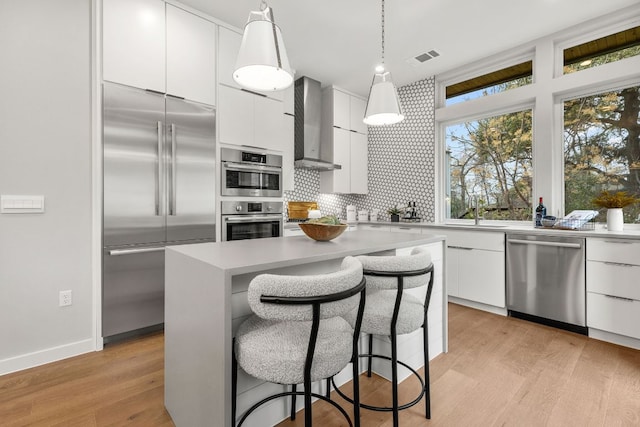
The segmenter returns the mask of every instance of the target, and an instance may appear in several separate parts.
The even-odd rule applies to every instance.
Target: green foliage
[[[630,205],[637,203],[640,201],[637,197],[630,195],[624,191],[615,192],[603,191],[597,197],[593,199],[592,203],[598,207],[605,208],[623,208]]]
[[[452,218],[473,217],[473,210],[469,208],[469,202],[475,195],[484,201],[484,218],[501,219],[527,219],[531,216],[532,132],[532,111],[526,110],[521,112],[507,114],[465,123],[448,129],[450,165],[450,210]]]
[[[638,122],[640,114],[640,86],[636,86],[566,101],[564,114],[565,204],[565,212],[577,209],[583,209],[593,206],[594,199],[603,191],[612,192],[623,191],[632,196],[640,196],[640,126]],[[630,206],[625,209],[625,222],[640,222],[640,207]],[[604,220],[605,215],[600,215],[600,221]]]
[[[328,216],[324,216],[320,218],[313,219],[309,219],[306,223],[325,225],[340,225],[341,223],[339,219],[334,215],[330,215]]]
[[[387,214],[392,215],[399,215],[403,213],[404,209],[401,208],[397,206],[392,206],[394,207],[390,207],[387,211]]]

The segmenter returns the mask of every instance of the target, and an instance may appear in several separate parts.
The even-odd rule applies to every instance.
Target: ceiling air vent
[[[434,58],[440,56],[440,53],[435,50],[430,50],[430,51],[417,55],[406,60],[406,62],[413,66],[417,66],[422,64],[429,60]]]

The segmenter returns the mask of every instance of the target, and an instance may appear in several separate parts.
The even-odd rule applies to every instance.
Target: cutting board
[[[318,209],[317,202],[301,201],[289,201],[288,204],[288,215],[289,219],[307,219],[308,215],[308,211],[311,209]]]

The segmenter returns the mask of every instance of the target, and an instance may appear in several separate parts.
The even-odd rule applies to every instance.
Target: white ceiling
[[[401,86],[463,65],[637,3],[636,0],[385,0],[385,62],[397,85]],[[290,61],[298,76],[306,75],[320,81],[324,85],[332,84],[362,95],[367,95],[375,67],[380,61],[380,20],[381,0],[269,0],[268,4],[273,8],[276,23],[281,27]],[[259,10],[260,0],[179,0],[183,3],[239,28],[243,27],[251,10]],[[442,55],[415,67],[405,62],[409,58],[433,49]]]

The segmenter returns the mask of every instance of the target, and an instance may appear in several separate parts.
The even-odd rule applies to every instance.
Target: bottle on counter
[[[539,205],[536,207],[535,212],[535,227],[541,227],[542,225],[542,220],[546,215],[547,210],[543,203],[543,199],[541,196],[539,199]]]

